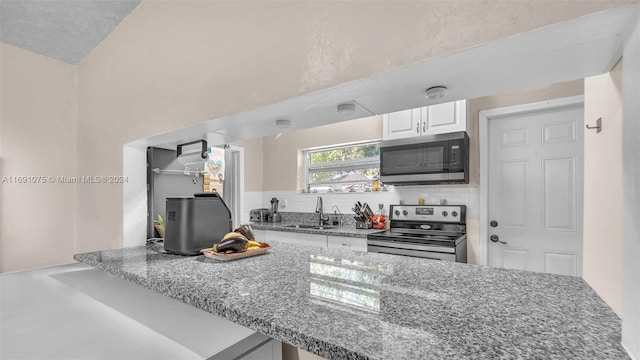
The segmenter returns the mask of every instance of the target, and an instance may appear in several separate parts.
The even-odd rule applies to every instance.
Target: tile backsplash
[[[299,193],[295,191],[281,191],[245,192],[244,211],[248,219],[249,210],[256,208],[269,208],[269,200],[274,197],[280,200],[280,212],[285,213],[309,213],[317,218],[315,211],[317,197],[322,195],[325,214],[333,214],[337,207],[342,214],[350,218],[353,213],[352,209],[356,201],[369,204],[374,212],[378,210],[378,204],[384,204],[384,214],[388,215],[389,205],[399,204],[401,200],[406,204],[418,204],[418,199],[422,198],[427,205],[439,204],[441,199],[446,199],[449,205],[467,205],[467,219],[479,219],[479,189],[475,187],[437,187],[415,186],[413,187],[396,187],[390,191],[382,192],[348,193]]]

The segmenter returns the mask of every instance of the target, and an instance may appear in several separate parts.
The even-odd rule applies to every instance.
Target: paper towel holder
[[[207,141],[205,140],[197,140],[177,145],[177,157],[179,162],[184,164],[203,161],[208,160]]]

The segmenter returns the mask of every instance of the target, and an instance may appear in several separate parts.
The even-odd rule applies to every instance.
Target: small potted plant
[[[164,239],[165,235],[165,224],[164,220],[160,214],[157,214],[157,219],[153,221],[155,228],[157,231],[160,237],[160,238]]]

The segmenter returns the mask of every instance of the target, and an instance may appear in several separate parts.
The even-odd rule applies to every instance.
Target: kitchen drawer
[[[328,248],[337,249],[347,249],[355,251],[367,251],[367,238],[347,237],[336,236],[328,235],[327,238],[327,242]]]

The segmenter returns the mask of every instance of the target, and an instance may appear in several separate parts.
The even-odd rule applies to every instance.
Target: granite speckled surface
[[[75,259],[275,338],[329,359],[628,359],[620,343],[620,320],[581,278],[508,270],[374,253],[350,252],[274,242],[272,250],[265,255],[228,262],[220,262],[200,256],[188,257],[160,253],[149,247],[142,247],[77,254]]]
[[[307,223],[318,224],[319,220],[319,214],[314,212],[278,212],[281,216],[283,222],[303,223]],[[354,213],[346,214],[342,214],[324,213],[324,216],[329,218],[329,221],[340,221],[346,226],[355,227]]]

